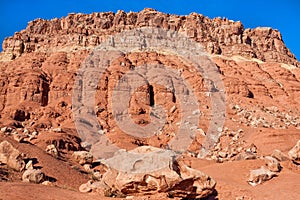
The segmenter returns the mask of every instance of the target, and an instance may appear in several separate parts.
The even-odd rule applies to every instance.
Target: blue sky
[[[281,33],[288,48],[300,59],[300,49],[298,39],[300,31],[300,0],[254,0],[250,1],[236,0],[172,0],[162,0],[158,1],[150,0],[128,0],[124,1],[120,0],[56,0],[49,1],[33,0],[1,0],[0,5],[0,38],[1,44],[5,37],[13,35],[15,32],[25,28],[28,22],[36,18],[48,19],[65,16],[69,13],[74,12],[86,13],[123,10],[127,12],[130,11],[139,11],[146,7],[150,7],[162,12],[181,15],[187,15],[192,12],[200,13],[211,18],[218,17],[226,17],[233,20],[242,22],[246,28],[253,28],[259,26],[266,26],[278,29]]]

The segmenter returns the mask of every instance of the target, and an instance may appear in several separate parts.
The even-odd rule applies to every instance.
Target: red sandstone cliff
[[[39,135],[28,141],[37,146],[31,151],[31,146],[19,145],[21,149],[29,149],[27,153],[33,156],[35,151],[45,166],[48,158],[43,156],[39,148],[43,150],[50,144],[54,144],[65,160],[73,164],[70,158],[71,152],[82,149],[74,124],[71,110],[74,79],[82,62],[95,46],[100,44],[110,35],[126,30],[142,27],[157,27],[174,30],[184,34],[203,45],[213,62],[217,65],[226,90],[226,104],[227,114],[220,141],[208,158],[222,163],[230,160],[241,161],[232,164],[234,169],[247,168],[261,162],[257,159],[250,164],[245,161],[245,154],[251,144],[255,144],[258,152],[255,158],[269,154],[276,148],[286,153],[300,137],[299,133],[300,129],[300,63],[284,44],[281,34],[276,30],[269,28],[244,29],[242,23],[220,18],[210,19],[200,14],[193,13],[187,16],[180,16],[165,14],[149,8],[137,13],[120,11],[116,13],[71,14],[60,19],[45,20],[39,19],[29,22],[27,28],[4,40],[3,50],[0,54],[0,125],[12,127],[20,137],[29,138],[31,133],[39,131]],[[171,133],[174,129],[171,122],[161,136],[144,139],[129,137],[117,129],[111,118],[111,111],[107,105],[107,96],[111,90],[111,85],[116,81],[116,77],[124,72],[117,63],[122,63],[127,71],[135,63],[136,67],[147,62],[169,64],[178,70],[186,68],[186,75],[199,91],[204,91],[205,87],[198,83],[203,78],[193,77],[188,65],[175,56],[167,57],[155,52],[149,53],[132,53],[121,58],[115,64],[115,71],[107,75],[107,81],[101,81],[96,100],[97,107],[96,111],[98,119],[112,142],[123,148],[131,148],[143,145],[163,146],[173,137]],[[244,174],[237,173],[232,180],[225,175],[220,177],[220,186],[217,190],[223,198],[233,198],[238,193],[248,197],[261,198],[263,194],[245,186],[236,184],[234,180],[243,179]],[[147,111],[148,101],[139,101],[141,97],[148,97],[149,87],[140,88],[130,108],[135,120],[138,124],[147,123]],[[88,179],[78,174],[69,179],[60,174],[50,167],[44,167],[46,174],[56,178],[59,186],[66,185],[73,188],[78,186],[78,181],[74,182],[77,176],[84,180]],[[172,100],[174,94],[158,86],[153,88],[157,97],[156,102],[161,101],[168,109],[178,105]],[[207,100],[202,99],[205,103],[199,106],[205,120],[200,124],[205,132],[209,118],[209,108]],[[196,156],[203,138],[200,134],[189,149],[196,152],[190,156]],[[180,112],[168,113],[170,121],[176,121]],[[283,179],[293,173],[299,176],[299,171],[283,172]],[[228,162],[221,166],[224,171],[231,169]],[[218,173],[215,169],[202,167],[209,173]],[[2,136],[0,140],[13,139],[12,135]],[[227,178],[233,185],[229,186],[222,180]],[[201,168],[197,161],[193,161],[192,165]],[[56,167],[60,166],[59,161],[53,161]],[[64,173],[70,173],[63,164]],[[279,187],[281,183],[275,180],[274,184]],[[58,127],[62,127],[62,131],[53,131]],[[24,134],[26,128],[30,134]]]

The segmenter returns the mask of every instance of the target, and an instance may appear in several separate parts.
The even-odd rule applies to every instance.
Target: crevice
[[[153,86],[151,85],[149,85],[149,94],[150,102],[150,106],[154,106],[155,105],[154,94]]]
[[[41,102],[41,106],[46,106],[48,105],[49,93],[49,89],[50,91],[49,87],[49,83],[48,83],[44,81],[42,83],[42,91]]]

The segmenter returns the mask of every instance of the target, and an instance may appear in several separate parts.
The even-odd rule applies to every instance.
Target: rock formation
[[[249,180],[248,178],[248,183],[253,186],[255,186],[269,180],[275,176],[276,176],[276,173],[273,172],[268,169],[261,167],[260,169],[252,170],[251,169]]]
[[[299,185],[300,178],[289,179],[290,175],[298,176],[299,152],[299,142],[293,147],[300,138],[300,77],[299,62],[286,46],[279,31],[271,28],[263,28],[245,29],[241,22],[236,22],[223,18],[210,19],[200,14],[192,13],[186,16],[181,16],[166,14],[150,9],[145,9],[140,12],[130,12],[79,14],[72,13],[60,19],[45,20],[39,19],[29,22],[26,28],[5,39],[2,46],[3,50],[0,54],[0,176],[1,180],[21,180],[22,175],[10,169],[24,170],[26,164],[21,152],[38,152],[39,156],[54,163],[57,168],[63,168],[62,173],[48,165],[45,172],[56,178],[59,188],[69,187],[76,190],[80,184],[87,183],[79,188],[83,193],[105,187],[110,194],[130,195],[163,193],[176,197],[203,197],[213,193],[216,188],[221,199],[248,199],[262,199],[267,192],[270,199],[279,197],[269,193],[270,183],[291,193],[292,188],[281,188],[280,178],[288,179],[295,185]],[[177,31],[203,46],[209,58],[216,66],[217,72],[223,83],[226,96],[226,113],[224,126],[218,129],[219,138],[203,162],[200,149],[207,135],[212,117],[212,84],[208,84],[203,74],[196,72],[193,65],[178,55],[167,52],[144,51],[125,54],[114,60],[96,86],[95,105],[91,112],[95,114],[99,123],[99,135],[105,135],[112,144],[127,151],[143,146],[152,146],[168,150],[168,143],[176,136],[182,113],[180,104],[174,92],[161,85],[146,84],[135,91],[128,103],[128,111],[134,123],[140,126],[145,126],[151,122],[150,111],[154,104],[162,105],[166,112],[166,125],[149,138],[144,138],[128,135],[118,127],[114,119],[110,101],[115,84],[124,74],[147,63],[168,66],[178,72],[191,86],[199,103],[199,109],[193,111],[201,116],[199,123],[195,126],[196,133],[190,146],[182,155],[185,162],[190,162],[191,168],[180,163],[177,169],[171,167],[163,169],[169,176],[147,173],[140,176],[132,176],[104,165],[99,158],[91,155],[88,151],[92,148],[90,143],[81,140],[74,124],[72,99],[75,79],[83,62],[96,46],[105,42],[112,36],[124,31],[143,27],[153,27]],[[263,165],[260,169],[251,171],[250,184],[257,185],[277,175],[281,177],[263,184],[264,192],[241,186],[245,181],[244,174]],[[29,171],[24,176],[24,180],[41,183],[40,173],[33,169],[33,161],[25,168]],[[117,183],[111,181],[116,175],[120,178]],[[31,173],[36,174],[32,179],[28,178]],[[200,162],[209,163],[209,168]],[[194,171],[195,167],[204,172]],[[163,78],[167,79],[167,74],[162,74]],[[236,173],[230,172],[232,166]],[[188,189],[183,190],[181,183]],[[40,159],[43,164],[48,163]],[[213,171],[215,165],[217,170]]]
[[[82,192],[88,192],[94,190],[102,190],[104,194],[106,191],[112,191],[115,195],[119,194],[128,195],[145,195],[161,193],[167,193],[170,197],[193,198],[203,198],[213,193],[215,188],[216,183],[212,178],[200,171],[190,168],[181,162],[177,163],[171,156],[168,161],[168,166],[151,172],[139,173],[135,171],[123,171],[108,167],[107,171],[103,175],[99,183],[90,181],[87,183],[80,186],[79,190]],[[148,153],[158,151],[158,149],[151,147],[138,147],[134,152],[145,152],[145,148]],[[130,163],[132,162],[126,160],[124,155],[123,163],[118,163],[121,165],[128,165],[133,164],[130,166],[133,170],[136,166],[136,162]],[[139,162],[143,162],[143,160],[139,160]],[[158,165],[160,163],[153,163]]]
[[[282,36],[277,30],[261,27],[253,29],[245,29],[241,22],[234,22],[225,18],[220,18],[210,19],[200,14],[192,13],[187,16],[179,16],[166,14],[150,9],[146,9],[138,13],[119,11],[116,13],[111,12],[87,14],[76,14],[72,13],[61,19],[56,19],[49,20],[37,19],[28,23],[27,28],[20,32],[15,33],[15,35],[6,39],[3,44],[4,57],[11,59],[21,56],[23,53],[38,52],[57,52],[76,51],[86,49],[90,49],[98,45],[110,35],[126,30],[135,28],[148,26],[157,27],[174,30],[181,32],[201,43],[209,53],[218,54],[226,56],[240,55],[250,58],[256,58],[265,61],[279,62],[299,66],[298,62],[295,58],[285,46],[282,40]]]
[[[25,165],[24,158],[25,158],[24,154],[23,154],[16,149],[7,141],[2,141],[0,144],[0,164],[6,164],[11,168],[18,171],[22,171],[25,167]]]
[[[22,176],[22,180],[25,182],[35,183],[37,184],[43,182],[44,178],[45,180],[45,175],[41,170],[37,169],[29,169],[25,171]]]
[[[288,153],[289,158],[295,162],[296,162],[300,163],[300,139],[296,144]]]
[[[75,161],[82,165],[85,164],[91,164],[93,161],[93,156],[90,152],[84,151],[75,151],[72,156],[73,156],[74,160],[77,160]]]

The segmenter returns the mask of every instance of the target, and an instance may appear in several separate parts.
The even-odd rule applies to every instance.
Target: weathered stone
[[[143,168],[143,162],[147,163],[147,160],[140,160],[138,162],[126,162],[126,166],[132,164],[131,168],[135,170],[131,171],[121,171],[111,168],[109,168],[100,181],[108,187],[126,195],[139,194],[152,194],[164,192],[174,197],[178,197],[185,198],[185,197],[202,198],[212,194],[217,183],[207,175],[200,171],[191,168],[182,163],[177,163],[171,156],[169,159],[169,164],[163,168],[159,168],[153,171],[142,173],[134,173],[140,170],[136,168]],[[145,153],[158,151],[158,149],[151,147],[144,147],[135,148],[134,152]],[[118,156],[122,157],[122,152]]]
[[[92,165],[90,164],[84,164],[83,167],[86,172],[91,172],[92,170]]]
[[[295,162],[300,163],[300,140],[298,140],[298,142],[296,144],[288,153],[289,158]]]
[[[288,156],[279,150],[277,150],[277,149],[273,151],[271,155],[272,157],[277,159],[279,161],[284,161],[288,160]]]
[[[92,191],[92,187],[91,184],[92,186],[92,181],[88,181],[87,183],[80,185],[79,190],[79,191],[83,193],[87,193]]]
[[[49,145],[47,146],[45,151],[49,154],[56,158],[60,157],[59,156],[59,153],[57,149],[54,144]]]
[[[253,186],[255,186],[269,180],[275,176],[276,176],[276,173],[273,172],[268,169],[264,168],[266,167],[261,167],[260,169],[252,170],[250,172],[250,176],[248,180],[248,183]]]
[[[192,39],[201,42],[208,52],[212,54],[221,54],[226,56],[239,55],[243,55],[250,58],[256,58],[267,61],[275,61],[300,66],[294,55],[288,50],[284,44],[280,33],[276,30],[269,28],[244,29],[243,25],[239,22],[234,22],[228,19],[224,20],[220,18],[210,19],[201,15],[193,13],[185,17],[165,14],[154,10],[146,9],[138,13],[119,14],[109,13],[101,13],[85,15],[81,14],[72,14],[61,19],[49,20],[37,19],[29,23],[26,29],[20,32],[16,32],[14,36],[6,38],[3,43],[3,53],[1,60],[12,59],[26,53],[42,51],[47,52],[59,51],[68,49],[70,51],[84,48],[90,49],[100,44],[112,30],[119,31],[149,26],[175,30],[185,34]],[[49,35],[53,36],[50,41]],[[101,16],[101,23],[99,17],[96,15]],[[198,25],[201,19],[201,26]]]
[[[39,169],[28,169],[23,173],[22,177],[22,181],[26,182],[35,183],[37,184],[43,182],[43,181],[45,178],[45,174]]]
[[[266,163],[267,168],[271,171],[274,172],[279,172],[281,170],[281,166],[278,160],[270,156],[266,156],[265,158],[264,156],[264,159]]]
[[[21,171],[25,168],[24,155],[16,149],[7,141],[4,141],[0,143],[0,163],[6,164],[11,168],[17,171]]]
[[[77,162],[82,165],[87,164],[91,164],[93,161],[93,156],[90,152],[84,151],[75,151],[72,156],[75,160]]]

